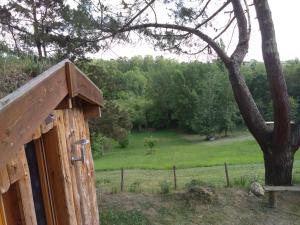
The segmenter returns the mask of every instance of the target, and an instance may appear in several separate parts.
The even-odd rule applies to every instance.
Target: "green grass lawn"
[[[231,165],[242,164],[263,163],[263,155],[254,139],[247,133],[243,133],[232,137],[220,139],[215,141],[203,141],[203,138],[196,135],[188,135],[177,133],[173,131],[160,131],[156,132],[152,132],[134,133],[130,135],[130,142],[128,148],[122,149],[115,145],[110,152],[105,153],[104,157],[95,160],[95,166],[96,170],[114,170],[122,168],[129,169],[170,169],[174,164],[178,168],[185,168],[202,167],[222,165],[226,162]],[[160,140],[155,148],[155,153],[150,155],[146,154],[147,150],[144,146],[144,138],[151,135]],[[297,160],[300,157],[296,156]]]

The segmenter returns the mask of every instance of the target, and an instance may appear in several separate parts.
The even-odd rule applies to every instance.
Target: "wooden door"
[[[78,157],[81,155],[80,146],[73,144],[82,138],[89,139],[89,135],[88,126],[83,114],[79,109],[71,109],[73,110],[57,111],[56,114],[57,118],[53,129],[42,135],[41,141],[44,153],[49,183],[51,197],[53,204],[54,220],[60,225],[99,225],[99,218],[96,197],[96,192],[94,178],[94,169],[90,145],[85,146],[85,161],[71,162],[71,157]]]

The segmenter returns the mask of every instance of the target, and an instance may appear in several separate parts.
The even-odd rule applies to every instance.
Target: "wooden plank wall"
[[[90,143],[86,147],[86,160],[84,163],[80,162],[76,162],[73,164],[69,164],[72,179],[72,183],[74,204],[76,212],[76,217],[79,225],[99,225],[99,216],[97,202],[96,197],[95,182],[94,167],[91,150]],[[66,137],[68,149],[73,149],[76,154],[76,156],[80,156],[80,146],[75,146],[71,144],[83,138],[89,139],[89,134],[87,122],[81,109],[71,109],[63,111],[65,131],[66,131]],[[71,158],[72,151],[68,151],[69,158]]]
[[[82,109],[73,108],[71,109],[52,111],[55,118],[52,122],[45,124],[41,124],[32,135],[32,139],[37,139],[36,143],[41,140],[44,148],[51,151],[45,151],[45,156],[49,178],[49,183],[54,204],[53,209],[55,217],[51,219],[61,225],[99,225],[99,217],[95,184],[95,178],[94,167],[90,143],[86,147],[86,158],[85,162],[79,162],[71,163],[71,156],[80,157],[80,147],[72,144],[83,138],[90,139],[88,124]],[[32,194],[30,177],[24,147],[18,154],[18,155],[5,166],[0,169],[0,225],[9,225],[14,224],[17,220],[21,220],[24,225],[37,225]],[[50,212],[51,205],[49,202],[49,208],[48,212]],[[5,221],[4,214],[9,218]],[[3,210],[3,203],[5,206],[5,213]],[[18,205],[19,211],[14,207]]]
[[[33,225],[37,225],[32,193],[29,171],[24,148],[22,148],[18,153],[17,157],[9,162],[6,167],[1,167],[0,190],[0,224],[7,225],[16,224]]]

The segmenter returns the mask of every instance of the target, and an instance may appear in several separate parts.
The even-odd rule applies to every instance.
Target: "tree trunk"
[[[264,153],[265,175],[265,184],[268,185],[284,186],[288,186],[292,184],[292,173],[294,157],[294,153],[291,151],[289,147],[284,148],[286,149],[280,149],[282,150],[276,149],[277,150],[272,149],[272,151],[265,151]]]

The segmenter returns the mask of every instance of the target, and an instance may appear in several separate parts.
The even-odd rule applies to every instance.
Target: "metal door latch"
[[[71,163],[73,164],[78,161],[81,161],[83,164],[85,161],[85,150],[86,150],[85,148],[88,143],[89,145],[89,140],[87,139],[81,139],[73,144],[74,146],[72,149],[73,150],[72,152],[73,156],[71,158]],[[76,147],[75,147],[76,145],[80,145],[81,156],[80,157],[76,157],[74,156]]]

